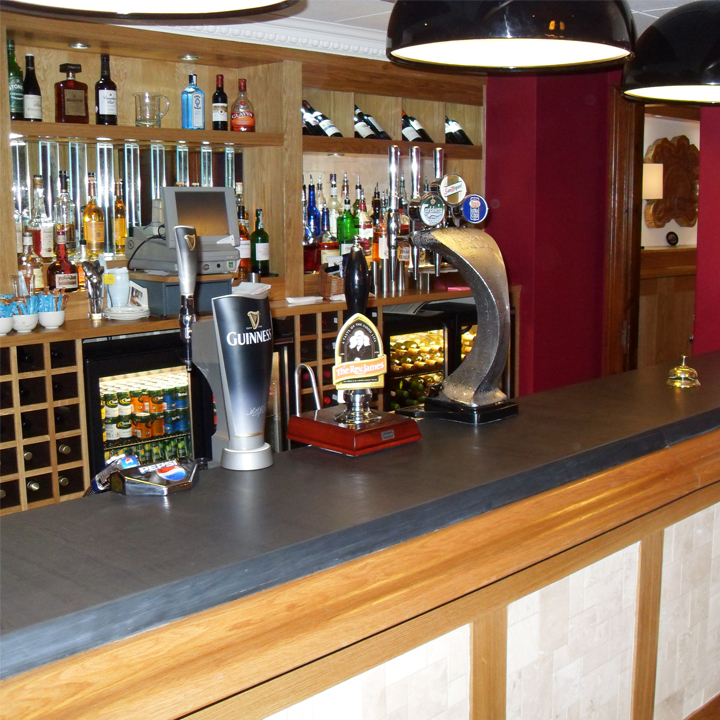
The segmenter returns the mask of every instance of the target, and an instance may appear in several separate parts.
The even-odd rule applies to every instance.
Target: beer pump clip
[[[380,333],[366,314],[370,282],[367,265],[363,252],[356,240],[348,259],[345,274],[345,292],[349,317],[340,329],[337,338],[333,381],[339,393],[343,394],[345,408],[338,413],[338,408],[320,408],[313,370],[304,365],[311,377],[316,404],[315,411],[301,412],[301,399],[299,389],[299,375],[304,366],[299,366],[296,373],[296,415],[289,419],[287,437],[291,440],[351,456],[357,456],[419,440],[421,436],[416,421],[396,414],[377,411],[370,407],[371,388],[382,388],[387,367],[387,359],[384,353]]]

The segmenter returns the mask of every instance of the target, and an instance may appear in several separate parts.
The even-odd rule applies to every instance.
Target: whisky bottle
[[[23,235],[23,250],[21,254],[18,258],[18,274],[24,278],[28,292],[40,290],[44,287],[43,265],[40,259],[34,251],[32,234],[27,230]]]
[[[65,231],[63,230],[57,233],[56,258],[54,262],[48,266],[47,275],[48,288],[53,289],[64,290],[67,292],[73,292],[79,288],[78,268],[68,257]]]
[[[34,190],[32,215],[28,227],[32,235],[34,252],[45,262],[51,262],[54,256],[53,243],[53,224],[51,220],[47,215],[45,208],[43,177],[40,175],[33,175],[33,188]]]
[[[119,256],[124,256],[125,246],[127,234],[127,213],[125,204],[123,198],[123,180],[119,179],[115,181],[114,222],[114,232],[115,254]]]
[[[82,71],[81,65],[70,63],[62,63],[59,68],[60,72],[66,73],[66,79],[55,84],[55,121],[62,123],[76,123],[89,124],[87,89],[87,85],[75,79],[75,75]]]
[[[263,277],[269,276],[269,237],[263,226],[263,209],[256,209],[255,230],[251,235],[252,259],[252,268],[253,272],[257,272]]]
[[[11,120],[24,120],[23,105],[23,78],[22,71],[17,61],[15,54],[15,45],[13,39],[7,39],[8,69],[9,94],[10,114]]]
[[[95,102],[96,124],[101,125],[118,125],[117,110],[117,87],[115,82],[111,79],[110,72],[109,54],[101,54],[101,76],[95,86]]]
[[[57,235],[62,232],[65,236],[67,253],[71,258],[75,256],[77,248],[76,207],[68,191],[68,175],[67,171],[61,170],[59,173],[60,189],[60,193],[55,203],[53,211],[54,233],[54,243],[57,244]]]
[[[246,79],[240,78],[238,81],[238,88],[239,94],[233,104],[231,112],[231,130],[238,132],[255,132],[255,115],[253,106],[246,96]]]
[[[216,89],[212,97],[212,130],[228,131],[228,100],[227,95],[224,90],[224,77],[222,74],[216,75]]]
[[[96,181],[94,173],[88,173],[88,202],[83,212],[83,233],[86,245],[87,257],[90,260],[95,260],[104,252],[105,230],[105,220],[103,210],[97,205],[96,188]]]
[[[183,91],[181,96],[182,126],[183,129],[198,129],[203,130],[205,127],[205,100],[203,91],[197,86],[197,74],[189,74],[189,84]]]
[[[28,121],[42,122],[42,100],[40,88],[35,72],[34,57],[32,54],[26,54],[25,58],[26,68],[25,78],[23,82],[23,111],[24,119]]]

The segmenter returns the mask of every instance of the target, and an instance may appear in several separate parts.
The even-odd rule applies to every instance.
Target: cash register
[[[228,187],[163,187],[163,221],[146,226],[133,227],[126,242],[125,253],[130,271],[143,271],[176,276],[178,271],[175,238],[171,228],[178,226],[191,226],[196,228],[198,245],[198,275],[235,274],[238,269],[240,240],[234,191]]]

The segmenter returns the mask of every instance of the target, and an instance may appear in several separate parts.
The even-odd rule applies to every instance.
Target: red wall
[[[695,323],[693,354],[720,350],[720,171],[720,107],[704,107],[701,111],[699,204]]]
[[[520,394],[526,394],[601,376],[605,228],[606,224],[609,84],[618,80],[617,72],[587,74],[488,78],[486,107],[486,197],[491,208],[487,228],[503,252],[511,284],[521,284],[520,341]]]

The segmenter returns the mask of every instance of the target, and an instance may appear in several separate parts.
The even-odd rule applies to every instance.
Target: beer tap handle
[[[433,154],[434,170],[435,179],[438,180],[444,176],[444,149],[440,147],[436,147]]]
[[[364,253],[358,242],[357,235],[348,257],[344,279],[344,289],[349,317],[357,313],[366,315],[370,286],[370,281],[367,264]]]
[[[192,366],[191,344],[192,332],[192,324],[195,320],[194,301],[194,296],[196,284],[197,266],[196,228],[189,226],[177,226],[174,228],[176,241],[179,286],[180,294],[180,307],[179,322],[182,340],[185,347],[185,361],[188,372]]]

